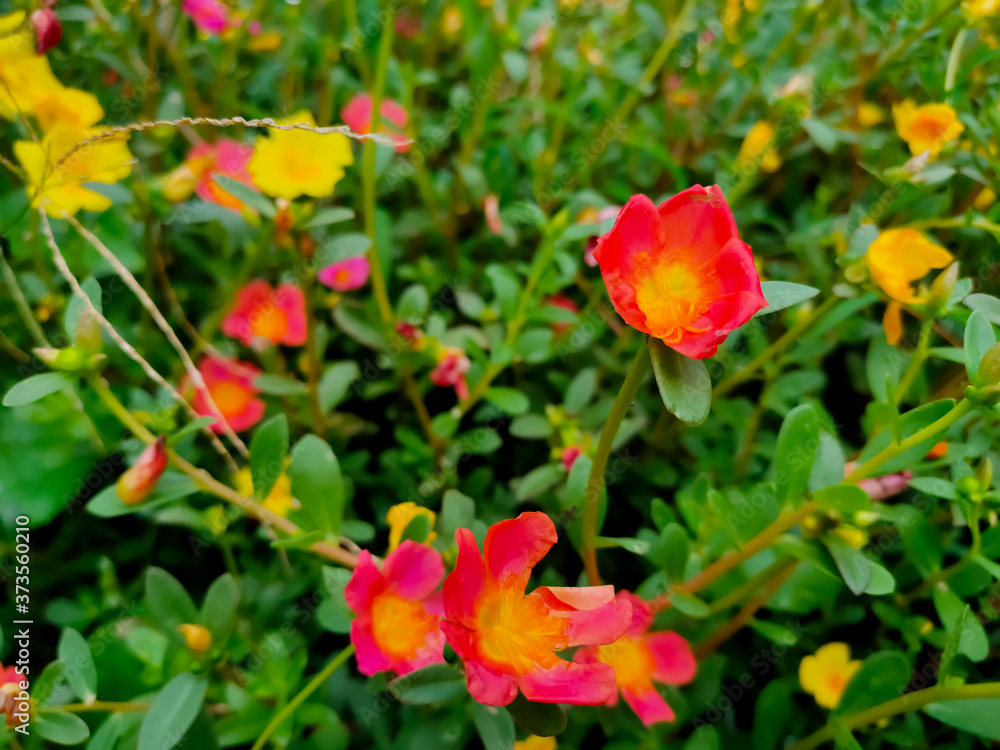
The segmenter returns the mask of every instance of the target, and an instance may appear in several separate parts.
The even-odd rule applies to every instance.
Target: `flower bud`
[[[988,491],[992,483],[993,473],[993,469],[991,461],[987,458],[983,458],[976,467],[974,475],[979,484],[980,489],[984,492]]]
[[[161,436],[156,442],[146,448],[139,457],[135,465],[123,473],[117,483],[117,492],[120,499],[127,505],[136,505],[146,498],[154,489],[167,464],[167,456],[165,446],[165,437]]]
[[[100,352],[103,348],[102,328],[96,316],[89,308],[85,307],[81,312],[77,324],[75,340],[76,345],[86,354],[92,354]]]
[[[979,497],[980,483],[974,476],[967,476],[960,478],[956,484],[956,488],[960,496],[964,497],[973,501],[977,501]]]
[[[162,190],[165,197],[172,202],[180,202],[185,200],[193,194],[199,180],[197,175],[188,164],[184,163],[177,167],[166,175],[162,184]]]
[[[181,633],[189,649],[196,652],[205,652],[212,646],[212,638],[211,634],[203,625],[185,623],[177,626],[177,631]]]
[[[947,303],[954,289],[958,279],[959,273],[959,262],[953,262],[948,266],[935,278],[931,284],[930,293],[930,300],[935,307],[944,307]]]
[[[36,356],[52,369],[65,372],[75,372],[85,367],[86,359],[82,351],[76,345],[62,349],[40,347],[33,350]]]
[[[31,21],[35,30],[36,40],[36,54],[42,55],[57,45],[62,37],[63,31],[61,24],[54,11],[50,8],[41,8],[34,11],[31,16]]]
[[[976,375],[976,383],[983,385],[992,385],[1000,383],[1000,342],[992,346],[984,355],[981,360]]]
[[[973,405],[989,407],[993,406],[1000,402],[1000,385],[993,384],[977,388],[974,386],[968,386],[963,390],[964,395]]]

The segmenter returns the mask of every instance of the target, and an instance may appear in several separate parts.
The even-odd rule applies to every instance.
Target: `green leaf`
[[[254,431],[249,448],[249,462],[255,498],[259,500],[266,499],[277,481],[285,471],[285,462],[289,446],[289,429],[287,416],[282,412],[261,423]]]
[[[806,489],[814,461],[820,445],[819,434],[819,417],[814,407],[810,404],[801,404],[790,411],[785,418],[779,431],[775,450],[774,467],[774,476],[776,487],[776,498],[779,509],[790,501],[797,501]]]
[[[526,79],[528,68],[528,60],[526,55],[519,50],[505,50],[501,55],[502,60],[505,68],[512,81],[516,83],[521,83]]]
[[[276,210],[273,202],[261,193],[233,178],[222,174],[213,174],[213,179],[221,188],[266,218],[275,218]]]
[[[156,621],[167,630],[174,631],[177,625],[184,623],[196,623],[198,619],[198,612],[190,596],[181,583],[168,572],[158,567],[150,567],[147,571],[145,582],[145,592],[146,604]]]
[[[934,477],[916,477],[909,480],[910,487],[919,491],[933,496],[950,500],[958,500],[958,495],[957,490],[954,483],[942,478]]]
[[[959,700],[929,704],[923,709],[928,715],[949,726],[987,739],[1000,741],[1000,723],[996,720],[1000,712],[1000,698]]]
[[[841,721],[833,720],[831,724],[835,745],[835,750],[863,750],[862,746],[854,737],[850,730]]]
[[[438,522],[441,536],[449,545],[453,543],[456,530],[462,528],[470,528],[475,519],[476,511],[475,500],[451,488],[444,493]]]
[[[708,725],[697,727],[684,745],[684,750],[720,750],[721,746],[721,742],[718,730],[715,727]]]
[[[975,293],[967,296],[963,302],[969,309],[980,312],[986,317],[988,321],[994,324],[1000,325],[1000,299],[991,295],[980,293]]]
[[[352,384],[361,377],[360,367],[353,361],[343,361],[334,363],[325,368],[320,378],[318,388],[318,398],[321,411],[325,414],[336,407],[344,401]]]
[[[698,425],[705,421],[710,411],[712,384],[706,366],[702,361],[688,358],[667,347],[660,339],[649,338],[649,349],[652,360],[652,367],[661,398],[666,408],[680,420],[689,425]]]
[[[210,416],[204,416],[193,420],[171,434],[166,443],[169,448],[176,445],[189,434],[199,431],[213,424],[217,421],[216,417]]]
[[[76,745],[85,741],[90,735],[89,726],[78,716],[64,711],[48,710],[43,709],[38,712],[30,726],[41,737],[57,744],[64,745]]]
[[[322,530],[335,537],[339,535],[344,511],[344,483],[338,460],[329,445],[316,435],[308,434],[298,441],[291,452],[292,458],[287,471],[291,485],[291,493],[301,504],[304,511],[311,517],[316,528]]]
[[[834,533],[823,536],[823,541],[833,558],[835,563],[845,582],[854,594],[859,596],[865,592],[872,579],[872,572],[870,562],[867,557],[859,550],[852,547],[842,538]]]
[[[852,513],[868,509],[871,502],[869,495],[862,489],[855,485],[836,484],[813,492],[813,498],[824,508],[830,510],[836,510],[842,513]]]
[[[535,498],[557,485],[565,475],[564,470],[561,464],[547,464],[535,468],[518,481],[515,498],[519,502]]]
[[[153,699],[140,728],[137,750],[171,750],[181,739],[200,712],[208,685],[207,681],[188,673],[181,673],[169,681]]]
[[[61,373],[50,372],[31,376],[13,386],[4,396],[2,404],[8,407],[14,407],[32,403],[56,392],[70,390],[72,386],[70,379]]]
[[[127,505],[120,500],[115,483],[102,490],[89,501],[86,507],[87,513],[104,518],[112,518],[161,507],[198,492],[199,488],[190,477],[168,470],[160,478],[153,492],[141,503],[134,505]]]
[[[219,647],[224,645],[236,623],[237,610],[241,596],[240,587],[236,580],[230,573],[226,573],[215,580],[206,593],[202,606],[200,621],[211,633],[213,644]]]
[[[881,651],[868,656],[863,662],[861,668],[852,678],[845,690],[839,703],[833,712],[833,716],[846,716],[898,697],[903,694],[910,680],[911,672],[910,663],[903,654],[893,651]]]
[[[970,316],[966,325],[964,336],[965,364],[969,378],[975,382],[980,362],[984,354],[997,342],[995,332],[992,325],[984,312],[975,309]]]
[[[779,680],[775,679],[770,682],[762,689],[754,709],[753,736],[753,750],[777,750],[779,743],[784,737],[785,730],[791,713],[792,699],[789,689]]]
[[[275,549],[306,549],[316,542],[321,541],[325,538],[326,534],[321,530],[317,529],[287,537],[276,539],[270,542],[270,546]]]
[[[564,401],[564,406],[569,413],[576,414],[591,401],[596,390],[597,378],[597,368],[589,367],[581,370],[574,376],[566,390]]]
[[[820,442],[819,449],[814,461],[808,484],[808,489],[813,492],[826,487],[840,483],[844,478],[845,455],[837,437],[827,432],[821,432],[819,438]]]
[[[350,571],[340,568],[334,568],[330,566],[323,566],[324,585],[329,595],[321,604],[317,611],[317,620],[322,627],[331,632],[347,635],[350,631],[354,615],[347,604],[345,596],[345,588],[351,577]]]
[[[567,725],[567,715],[557,704],[545,703],[538,703],[529,701],[519,692],[515,700],[506,707],[512,717],[531,734],[541,737],[548,737],[555,736],[564,731]]]
[[[508,429],[512,436],[522,439],[542,439],[547,438],[552,434],[553,430],[552,426],[548,419],[541,415],[535,414],[524,414],[515,418],[510,424]]]
[[[522,391],[512,388],[494,386],[487,389],[484,395],[485,399],[505,413],[513,416],[517,416],[526,413],[530,407],[530,402],[528,398]]]
[[[677,583],[683,581],[689,555],[690,540],[687,533],[682,526],[676,523],[667,523],[662,529],[658,539],[652,550],[652,557],[663,569],[669,581]]]
[[[593,545],[595,549],[619,547],[635,554],[644,556],[649,553],[651,545],[648,540],[632,538],[610,537],[596,536],[593,540]]]
[[[521,292],[521,286],[516,276],[504,266],[495,263],[487,266],[485,270],[485,274],[492,284],[496,301],[502,315],[508,321],[515,317]]]
[[[780,281],[765,281],[760,284],[767,306],[756,313],[753,317],[758,317],[769,314],[802,302],[812,298],[819,294],[819,289],[805,285]]]
[[[430,518],[422,513],[414,517],[407,525],[403,531],[400,538],[400,542],[408,540],[423,544],[432,531]]]
[[[308,394],[308,385],[304,382],[280,375],[270,374],[265,373],[257,376],[253,382],[254,386],[258,388],[261,392],[269,395],[282,396],[299,396]]]
[[[473,717],[475,725],[486,750],[513,750],[515,738],[515,732],[513,719],[509,712],[503,707],[487,706],[474,701],[473,706]]]
[[[63,631],[58,646],[58,658],[63,663],[65,675],[71,689],[83,702],[89,702],[96,697],[98,681],[98,676],[89,645],[82,635],[71,627]]]
[[[303,229],[308,229],[347,221],[355,217],[355,212],[351,209],[343,207],[328,207],[318,210],[308,222],[304,225]]]
[[[335,323],[341,331],[351,338],[365,346],[373,349],[380,350],[386,345],[385,336],[377,329],[353,312],[345,305],[341,304],[334,307],[332,315]]]
[[[1000,564],[981,555],[977,555],[973,559],[976,564],[977,564],[989,573],[995,578],[1000,580]]]
[[[466,679],[454,666],[443,664],[432,664],[390,681],[388,687],[389,693],[403,704],[424,705],[449,701],[466,694]]]
[[[703,601],[692,594],[682,593],[671,593],[670,598],[671,606],[675,608],[680,612],[691,617],[698,619],[706,617],[710,614],[709,606]]]
[[[967,605],[953,590],[935,587],[932,596],[933,602],[939,618],[945,629],[952,635],[958,630],[958,653],[964,655],[974,662],[984,661],[989,655],[989,640],[983,624],[975,617],[963,621],[963,614]]]
[[[418,284],[412,284],[406,288],[398,298],[396,309],[398,318],[402,321],[415,324],[425,319],[429,305],[429,294],[425,286]]]
[[[952,399],[944,399],[912,409],[901,416],[900,423],[900,431],[901,439],[905,439],[944,416],[955,405]],[[887,461],[874,472],[876,476],[887,474],[903,470],[924,456],[940,439],[940,435],[934,435],[917,445]],[[882,430],[869,441],[857,459],[857,464],[861,465],[889,445],[893,437],[888,430]]]
[[[834,128],[822,121],[811,117],[802,119],[800,124],[807,133],[818,148],[827,154],[832,153],[836,148],[838,141],[838,131]],[[775,282],[762,282],[762,287],[764,283],[777,283]]]
[[[894,592],[896,588],[896,582],[890,571],[879,563],[869,560],[869,564],[871,569],[871,580],[865,590],[865,593],[871,596],[882,596],[890,594]]]

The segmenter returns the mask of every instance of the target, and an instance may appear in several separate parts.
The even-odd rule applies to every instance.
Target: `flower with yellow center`
[[[41,89],[33,95],[34,113],[44,131],[48,132],[61,125],[74,130],[81,130],[95,124],[104,117],[103,109],[95,96],[83,90],[68,87],[56,89]]]
[[[350,141],[347,136],[338,133],[322,134],[300,129],[287,130],[272,130],[269,136],[257,139],[247,168],[257,186],[268,195],[289,200],[305,195],[318,198],[331,195],[337,182],[344,176],[344,167],[353,163]],[[276,122],[280,124],[303,123],[314,126],[316,122],[308,111],[303,110]]]
[[[862,661],[850,659],[850,649],[847,644],[838,642],[825,645],[818,649],[815,655],[804,657],[800,663],[799,674],[800,683],[804,691],[814,696],[817,704],[824,708],[833,709],[837,707],[847,686],[853,677],[861,669]]]
[[[532,735],[524,740],[516,741],[513,746],[513,750],[556,750],[557,746],[557,742],[555,737],[541,737],[536,735]]]
[[[91,142],[74,150],[77,144],[100,132],[97,128],[75,129],[60,125],[45,135],[41,142],[19,141],[14,144],[14,153],[25,171],[32,208],[42,206],[50,216],[61,217],[63,210],[72,215],[83,209],[90,211],[104,211],[112,205],[109,198],[85,187],[84,183],[114,183],[126,177],[131,171],[133,159],[125,143],[127,136],[123,134]]]
[[[34,101],[42,92],[58,90],[63,87],[51,72],[47,58],[36,53],[34,33],[24,11],[19,11],[0,18],[0,105],[0,116],[12,120],[19,115],[29,115],[34,113]]]
[[[279,516],[286,517],[290,511],[299,507],[299,502],[291,495],[290,480],[286,473],[282,473],[275,482],[264,502],[265,507]],[[234,487],[239,494],[244,497],[254,497],[254,491],[251,471],[249,467],[243,467],[234,476]],[[286,458],[286,467],[289,462]]]
[[[972,20],[977,21],[990,17],[1000,15],[1000,0],[964,0],[962,7],[965,14]]]
[[[391,507],[386,516],[386,520],[390,527],[389,544],[388,552],[392,552],[399,546],[404,532],[410,523],[419,516],[426,516],[432,529],[436,521],[436,514],[428,508],[422,507],[413,502],[404,502]],[[437,536],[432,530],[424,541],[425,544],[430,544]]]
[[[949,143],[955,140],[966,129],[958,119],[957,112],[948,104],[926,104],[918,107],[912,100],[908,99],[892,107],[892,112],[898,134],[908,145],[912,154],[917,155],[930,151],[931,157],[935,156]]]
[[[776,138],[776,130],[769,122],[762,120],[755,123],[744,139],[737,157],[737,166],[742,167],[747,164],[756,164],[763,172],[772,173],[778,170],[782,163],[780,155],[777,151]]]

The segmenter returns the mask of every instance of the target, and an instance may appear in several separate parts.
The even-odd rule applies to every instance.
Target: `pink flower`
[[[909,487],[909,482],[913,475],[908,469],[897,473],[861,479],[857,482],[857,486],[866,492],[873,501],[883,500],[899,494]],[[856,462],[845,463],[845,477],[850,475],[856,466]]]
[[[488,193],[484,200],[483,208],[488,228],[492,234],[498,235],[502,233],[503,225],[500,217],[498,197],[493,193]]]
[[[364,255],[336,262],[321,269],[317,274],[317,279],[323,284],[339,292],[354,290],[362,286],[367,282],[371,268],[369,260]]]
[[[584,257],[585,262],[589,267],[597,267],[597,261],[593,254],[597,247],[598,237],[595,236],[588,240]],[[621,210],[621,206],[613,205],[604,208],[599,211],[597,215],[597,222],[598,226],[608,219],[616,217]]]
[[[671,632],[647,633],[653,618],[653,611],[647,602],[627,591],[620,591],[616,600],[632,603],[632,623],[622,637],[610,645],[586,646],[574,653],[574,661],[580,664],[603,664],[614,668],[618,690],[643,723],[648,726],[658,722],[671,722],[676,718],[674,712],[653,685],[653,681],[670,685],[682,685],[692,681],[697,671],[696,660],[688,642],[678,634]],[[613,690],[607,703],[612,706],[617,704],[618,692]]]
[[[453,387],[459,399],[466,399],[469,393],[465,377],[471,365],[470,361],[462,350],[454,347],[443,347],[439,354],[437,367],[431,372],[430,378],[432,382],[439,386],[446,387]]]
[[[184,0],[182,7],[182,12],[189,16],[198,29],[208,34],[219,35],[228,29],[232,24],[228,7],[219,0]]]
[[[63,28],[52,7],[45,7],[34,10],[31,15],[31,22],[34,28],[36,36],[36,53],[40,55],[57,46],[63,35]]]
[[[579,446],[566,446],[562,451],[561,456],[561,460],[567,473],[570,471],[575,461],[583,452]]]
[[[476,702],[497,707],[512,703],[519,690],[529,701],[586,705],[605,704],[615,687],[614,669],[604,663],[579,664],[562,659],[555,653],[574,646],[609,644],[621,637],[632,620],[631,602],[615,598],[612,586],[572,587],[539,587],[529,595],[524,592],[533,568],[557,541],[556,527],[544,512],[526,512],[516,518],[495,523],[487,532],[482,555],[470,529],[457,529],[458,558],[454,570],[444,582],[445,619],[440,623],[449,643],[464,663],[468,690]]]
[[[252,365],[233,359],[207,357],[200,361],[198,369],[217,408],[233,431],[239,432],[250,428],[262,419],[265,409],[264,401],[256,397],[260,392],[253,382],[261,374],[260,370]],[[216,416],[208,404],[201,390],[195,390],[189,383],[181,390],[187,392],[194,390],[194,410],[201,416]],[[222,425],[217,422],[210,427],[218,433],[223,431]]]
[[[386,558],[380,572],[368,551],[363,551],[344,592],[348,606],[357,616],[351,627],[351,640],[355,647],[359,671],[367,675],[388,670],[402,675],[430,664],[443,662],[444,636],[440,628],[440,618],[443,613],[442,593],[436,590],[445,573],[440,554],[433,549],[406,539]]]
[[[223,138],[215,143],[202,143],[192,148],[187,155],[185,163],[192,171],[198,180],[196,192],[203,200],[223,206],[239,213],[245,208],[244,203],[222,188],[213,178],[217,175],[227,176],[259,192],[247,170],[247,164],[253,152],[253,148],[229,139]]]
[[[404,131],[408,122],[408,113],[401,105],[390,99],[383,99],[380,105],[381,124],[379,132],[389,136],[397,143],[395,148],[398,153],[405,153],[411,148]],[[353,131],[362,134],[371,133],[372,111],[372,98],[367,94],[358,94],[351,99],[341,112],[341,118]]]
[[[255,280],[243,287],[238,294],[234,309],[228,314],[222,325],[222,333],[238,339],[246,346],[265,343],[299,346],[305,344],[307,336],[304,296],[302,290],[295,284],[281,284],[274,290],[266,280]]]

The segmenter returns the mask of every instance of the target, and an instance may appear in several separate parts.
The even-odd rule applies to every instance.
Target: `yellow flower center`
[[[711,280],[710,276],[702,276],[690,267],[674,262],[669,257],[648,269],[645,281],[638,287],[636,302],[646,317],[648,326],[653,335],[669,344],[679,342],[686,332],[702,333],[708,328],[698,328],[694,325],[701,319],[711,306],[711,301],[706,294],[705,287]],[[641,252],[635,259],[639,265],[651,265],[647,254]]]
[[[598,657],[600,661],[613,667],[616,674],[616,682],[619,687],[630,689],[640,689],[652,686],[652,674],[655,669],[655,661],[649,649],[641,639],[623,637],[614,643],[598,647]]]
[[[253,311],[250,317],[251,329],[254,335],[278,343],[283,339],[288,327],[286,313],[269,301],[259,309]]]
[[[209,387],[209,391],[220,412],[227,417],[241,414],[247,407],[252,397],[251,392],[240,384],[229,382],[220,382]]]
[[[477,614],[477,619],[483,654],[497,666],[508,673],[524,674],[538,666],[549,669],[561,661],[552,651],[567,648],[566,621],[552,615],[540,598],[525,596],[516,576],[512,576],[484,595]]]
[[[427,637],[434,629],[436,617],[428,614],[423,604],[407,600],[391,592],[385,592],[375,597],[372,603],[371,613],[373,638],[380,650],[396,660],[407,660],[415,658],[419,650],[427,645]]]

